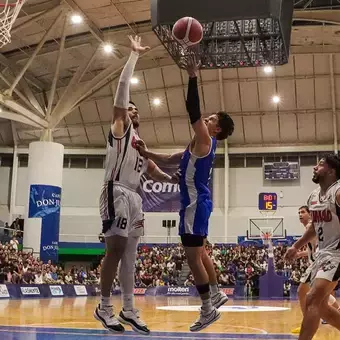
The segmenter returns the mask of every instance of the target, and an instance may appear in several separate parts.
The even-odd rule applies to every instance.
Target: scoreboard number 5
[[[265,202],[265,206],[266,210],[272,210],[273,209],[273,205],[272,202]]]

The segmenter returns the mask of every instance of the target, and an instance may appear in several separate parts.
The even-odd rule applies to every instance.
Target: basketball
[[[173,35],[176,40],[183,45],[189,46],[193,46],[197,44],[202,40],[203,36],[203,30],[202,26],[199,21],[191,17],[185,17],[180,19],[174,24],[172,32]]]

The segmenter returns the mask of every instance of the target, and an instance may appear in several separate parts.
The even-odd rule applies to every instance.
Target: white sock
[[[218,285],[216,284],[212,285],[210,285],[210,289],[211,295],[214,295],[218,293],[219,291]]]
[[[101,300],[100,307],[101,309],[109,306],[112,306],[111,299],[111,297],[107,297],[101,296]]]
[[[124,294],[123,297],[123,310],[126,311],[132,311],[134,307],[134,299],[133,294]]]
[[[208,299],[204,299],[204,301],[202,298],[202,310],[207,313],[210,313],[213,309],[211,298],[209,297]]]

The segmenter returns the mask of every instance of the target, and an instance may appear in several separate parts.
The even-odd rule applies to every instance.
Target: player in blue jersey
[[[217,112],[205,119],[201,116],[197,80],[197,66],[191,61],[187,69],[189,76],[188,92],[186,106],[195,135],[185,151],[171,155],[157,154],[148,151],[143,143],[139,141],[138,148],[143,157],[149,158],[159,164],[179,163],[181,203],[179,233],[184,247],[189,266],[193,274],[196,286],[202,301],[202,306],[199,317],[190,327],[190,331],[200,331],[219,319],[220,314],[217,309],[229,299],[224,294],[218,290],[216,275],[212,261],[206,252],[204,245],[208,232],[208,224],[210,215],[212,211],[212,199],[209,184],[216,150],[217,140],[224,140],[234,132],[234,122],[226,112]]]

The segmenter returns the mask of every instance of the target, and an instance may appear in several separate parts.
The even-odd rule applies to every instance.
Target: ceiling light
[[[139,83],[139,79],[135,77],[133,77],[133,79],[132,77],[130,81],[131,83],[132,84],[138,84]]]
[[[264,68],[264,72],[267,74],[271,74],[273,72],[273,68],[270,66],[265,66]]]
[[[80,15],[76,14],[71,16],[71,20],[74,24],[78,24],[82,22],[83,20],[83,19]]]
[[[153,103],[155,106],[159,106],[161,104],[161,100],[159,98],[155,98],[153,99]]]
[[[104,51],[107,53],[111,53],[113,50],[113,46],[110,44],[105,44],[104,47]]]
[[[276,95],[272,97],[272,98],[273,103],[277,103],[276,104],[280,102],[280,97]]]

